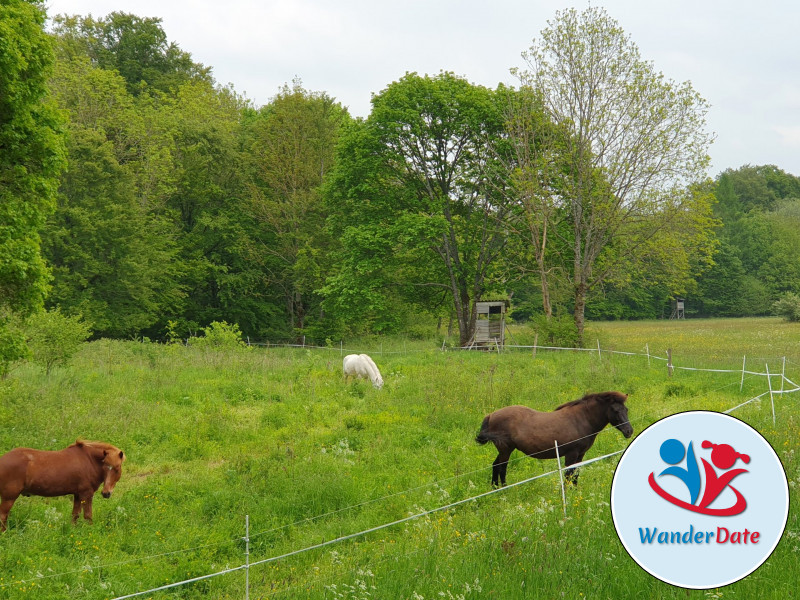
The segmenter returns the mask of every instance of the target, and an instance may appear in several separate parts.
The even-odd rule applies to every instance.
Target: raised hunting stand
[[[492,301],[480,301],[476,303],[477,317],[475,331],[472,339],[468,345],[469,348],[499,349],[504,346],[505,336],[505,315],[509,306],[509,300],[496,300]]]

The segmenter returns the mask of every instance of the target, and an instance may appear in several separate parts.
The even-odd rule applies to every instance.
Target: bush
[[[773,304],[773,312],[777,315],[782,316],[789,322],[800,322],[800,296],[794,293],[788,292]]]
[[[45,372],[49,375],[55,366],[66,364],[82,345],[92,334],[90,325],[83,321],[82,316],[67,316],[62,314],[58,307],[54,310],[39,312],[30,317],[27,324],[28,345],[32,354],[33,361],[45,368]]]
[[[219,322],[214,321],[209,326],[202,329],[204,335],[201,337],[194,337],[190,338],[189,343],[193,346],[202,348],[225,349],[236,349],[247,348],[247,344],[243,340],[238,324],[229,324],[225,321]]]
[[[25,337],[19,323],[19,319],[16,315],[4,316],[0,313],[0,379],[4,379],[8,374],[13,364],[23,359],[28,358],[30,353],[28,348],[25,343]]]
[[[549,319],[544,315],[537,315],[532,321],[532,327],[538,335],[538,344],[569,348],[573,348],[578,347],[578,330],[571,315],[554,316]]]

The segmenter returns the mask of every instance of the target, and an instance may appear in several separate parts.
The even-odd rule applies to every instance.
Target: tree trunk
[[[457,313],[457,318],[459,326],[460,347],[467,347],[472,340],[474,335],[477,312],[477,308],[474,302],[470,302],[468,295],[462,292]]]
[[[577,330],[578,347],[584,347],[585,306],[586,305],[587,287],[584,282],[580,282],[575,287],[575,296],[574,319]]]
[[[549,290],[549,283],[547,277],[547,273],[543,256],[537,256],[537,260],[539,268],[540,281],[541,285],[543,309],[545,315],[548,321],[552,318],[552,308]]]

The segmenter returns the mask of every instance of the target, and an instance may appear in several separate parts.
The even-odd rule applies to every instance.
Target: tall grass
[[[8,532],[0,536],[0,598],[110,598],[245,564],[244,515],[250,515],[250,562],[276,557],[488,492],[494,451],[472,441],[485,413],[516,402],[547,411],[590,390],[618,389],[629,393],[630,416],[637,432],[663,416],[687,409],[724,410],[767,390],[765,378],[748,375],[740,392],[740,375],[677,370],[670,378],[663,361],[610,353],[516,350],[501,353],[440,351],[441,341],[389,339],[347,343],[342,349],[258,348],[230,351],[103,340],[86,345],[72,364],[47,376],[37,367],[25,364],[0,384],[0,450],[22,445],[57,450],[79,437],[112,441],[129,455],[122,478],[111,500],[95,499],[95,525],[69,524],[70,499],[19,498],[11,513]],[[584,467],[578,488],[567,488],[567,518],[562,509],[558,477],[550,476],[353,539],[252,567],[250,598],[577,598],[792,597],[799,579],[800,526],[794,501],[786,535],[766,564],[746,579],[721,590],[687,592],[652,579],[628,557],[614,533],[608,503],[616,457]],[[602,348],[657,354],[671,347],[676,365],[740,369],[743,355],[778,365],[787,356],[787,375],[800,377],[800,329],[776,320],[592,324]],[[799,483],[797,442],[800,425],[797,395],[778,399],[774,427],[768,400],[748,404],[733,414],[758,428],[779,452],[792,485],[792,501]],[[245,574],[237,572],[151,595],[155,598],[243,598]],[[348,347],[373,354],[387,384],[379,392],[365,381],[345,382],[341,376],[341,355]],[[555,461],[537,461],[514,454],[508,475],[509,483],[552,471]],[[622,450],[628,442],[611,427],[599,435],[587,458]],[[528,331],[515,328],[514,341],[530,344]]]

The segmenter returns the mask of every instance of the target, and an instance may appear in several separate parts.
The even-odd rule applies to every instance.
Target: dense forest
[[[300,80],[287,83],[268,104],[260,107],[215,82],[211,70],[167,38],[159,19],[114,12],[103,18],[54,16],[46,30],[38,2],[8,2],[39,12],[32,19],[46,39],[27,34],[42,50],[43,87],[30,109],[48,133],[40,145],[51,144],[51,157],[36,169],[55,182],[25,230],[5,227],[7,240],[29,239],[28,255],[39,237],[42,262],[28,261],[39,271],[36,297],[25,305],[0,301],[0,319],[42,306],[87,320],[95,337],[186,337],[215,321],[235,324],[252,339],[282,341],[307,337],[318,342],[351,334],[411,331],[421,323],[452,324],[466,343],[474,325],[474,301],[507,297],[515,320],[566,319],[582,332],[583,319],[648,319],[669,317],[675,297],[686,298],[686,316],[744,316],[770,314],[774,303],[788,292],[800,293],[800,179],[772,165],[730,167],[711,181],[699,171],[707,164],[703,101],[687,88],[642,88],[640,95],[651,105],[673,95],[697,109],[681,130],[691,131],[669,171],[680,176],[668,182],[653,175],[646,150],[661,152],[660,163],[672,150],[653,137],[634,152],[624,139],[627,163],[615,162],[609,146],[568,127],[576,117],[561,116],[540,75],[548,40],[529,56],[531,71],[519,73],[520,87],[488,89],[446,72],[432,77],[409,73],[374,95],[371,116],[356,120],[328,94],[304,89]],[[10,175],[24,158],[0,157],[0,187],[4,198],[17,194],[0,212],[9,223],[35,201],[14,192]],[[0,110],[0,150],[11,148],[12,116],[23,108]],[[562,14],[562,26],[579,25],[578,16],[610,23],[601,10]],[[11,267],[0,267],[0,292],[20,295]],[[14,88],[14,72],[0,61],[0,97]],[[620,57],[641,64],[635,51]]]

